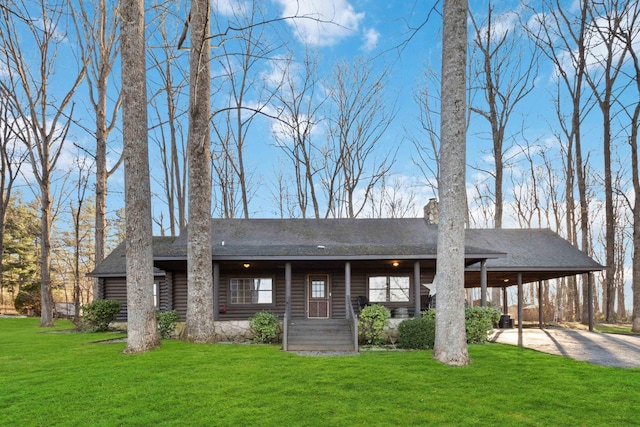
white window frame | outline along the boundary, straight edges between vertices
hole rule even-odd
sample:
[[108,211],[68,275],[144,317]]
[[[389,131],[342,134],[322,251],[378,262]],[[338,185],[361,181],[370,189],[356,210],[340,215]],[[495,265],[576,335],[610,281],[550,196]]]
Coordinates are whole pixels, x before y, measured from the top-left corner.
[[[367,282],[367,296],[370,303],[397,303],[410,302],[411,278],[409,275],[373,275],[368,277]],[[383,291],[385,296],[385,299],[380,298]],[[406,295],[406,300],[404,297],[398,298],[398,295]]]
[[[232,305],[259,305],[264,306],[275,305],[275,278],[266,276],[264,277],[233,277],[229,279],[229,303]],[[271,290],[260,290],[255,288],[256,281],[261,281],[270,282]],[[234,289],[234,285],[242,285],[243,289],[238,288]],[[247,295],[250,295],[250,302],[246,302]],[[242,299],[240,294],[237,294],[242,291]],[[268,300],[259,301],[264,298]],[[249,289],[244,288],[248,285]],[[265,297],[269,295],[268,299]]]

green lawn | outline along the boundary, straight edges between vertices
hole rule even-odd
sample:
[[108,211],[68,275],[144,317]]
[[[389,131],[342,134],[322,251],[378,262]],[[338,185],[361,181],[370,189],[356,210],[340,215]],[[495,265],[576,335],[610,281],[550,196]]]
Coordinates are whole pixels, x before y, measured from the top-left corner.
[[272,426],[433,425],[462,426],[621,426],[637,424],[640,404],[640,370],[601,367],[558,357],[498,344],[470,347],[473,365],[463,368],[451,368],[433,361],[431,352],[366,352],[357,356],[313,357],[282,353],[277,346],[245,345],[200,345],[165,340],[160,349],[140,355],[123,355],[124,343],[94,343],[118,335],[66,333],[59,331],[71,325],[60,320],[57,331],[39,329],[37,319],[0,319],[0,425],[24,426],[87,425]]

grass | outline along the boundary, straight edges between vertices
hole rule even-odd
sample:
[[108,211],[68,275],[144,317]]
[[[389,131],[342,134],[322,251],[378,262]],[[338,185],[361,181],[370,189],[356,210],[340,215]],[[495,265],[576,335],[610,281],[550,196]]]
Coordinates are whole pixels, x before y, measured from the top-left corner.
[[636,333],[632,332],[631,328],[631,324],[595,324],[594,329],[599,332],[616,334],[633,335],[637,335]]
[[139,355],[123,355],[124,343],[94,343],[99,340],[122,335],[65,333],[71,324],[61,321],[55,330],[39,328],[37,319],[0,319],[0,425],[40,426],[114,425],[265,426],[277,425],[304,426],[391,425],[504,426],[583,426],[632,425],[637,423],[637,409],[640,404],[640,370],[602,367],[500,344],[469,347],[473,363],[465,368],[451,368],[433,361],[431,352],[365,352],[358,356],[314,357],[285,353],[271,345],[201,345],[165,340],[159,349]]

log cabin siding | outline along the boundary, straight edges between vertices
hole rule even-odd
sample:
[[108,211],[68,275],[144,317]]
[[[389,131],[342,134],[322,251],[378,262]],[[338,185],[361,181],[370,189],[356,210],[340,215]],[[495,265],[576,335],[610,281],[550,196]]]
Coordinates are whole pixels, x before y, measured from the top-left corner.
[[172,309],[177,311],[180,315],[181,322],[186,320],[187,302],[187,276],[185,271],[181,271],[179,272],[174,272],[172,275],[172,295],[173,305]]
[[[219,320],[246,320],[259,311],[266,310],[272,312],[282,319],[284,317],[286,289],[284,266],[280,263],[251,269],[231,268],[224,265],[220,265]],[[330,318],[342,319],[346,318],[345,295],[345,271],[343,263],[331,262],[324,266],[316,264],[309,266],[303,263],[293,263],[292,268],[291,301],[292,318],[307,318],[307,311],[308,275],[326,275],[330,278]],[[392,310],[405,306],[413,315],[414,303],[413,268],[405,268],[391,269],[385,266],[359,265],[355,262],[351,262],[351,302],[355,312],[359,313],[358,296],[368,297],[368,277],[375,275],[395,275],[408,276],[410,280],[410,300],[406,302],[390,302],[382,304]],[[164,278],[155,278],[159,284],[159,311],[177,310],[182,321],[186,320],[187,302],[187,276],[186,271],[167,272]],[[232,304],[230,297],[230,281],[234,278],[273,278],[274,294],[273,304]],[[115,299],[121,303],[122,309],[117,318],[118,321],[126,321],[126,279],[122,277],[116,278],[102,278],[105,299]],[[434,275],[432,271],[422,271],[421,283],[432,283]]]
[[126,277],[110,277],[108,278],[104,278],[104,299],[117,301],[121,304],[121,309],[116,318],[116,321],[123,322],[127,320],[127,300]]

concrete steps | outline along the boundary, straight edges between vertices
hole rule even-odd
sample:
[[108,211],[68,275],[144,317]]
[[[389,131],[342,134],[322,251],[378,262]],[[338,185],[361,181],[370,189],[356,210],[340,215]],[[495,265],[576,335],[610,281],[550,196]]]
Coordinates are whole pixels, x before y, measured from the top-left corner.
[[351,321],[344,319],[291,319],[288,325],[288,351],[322,351],[355,352],[351,329]]

